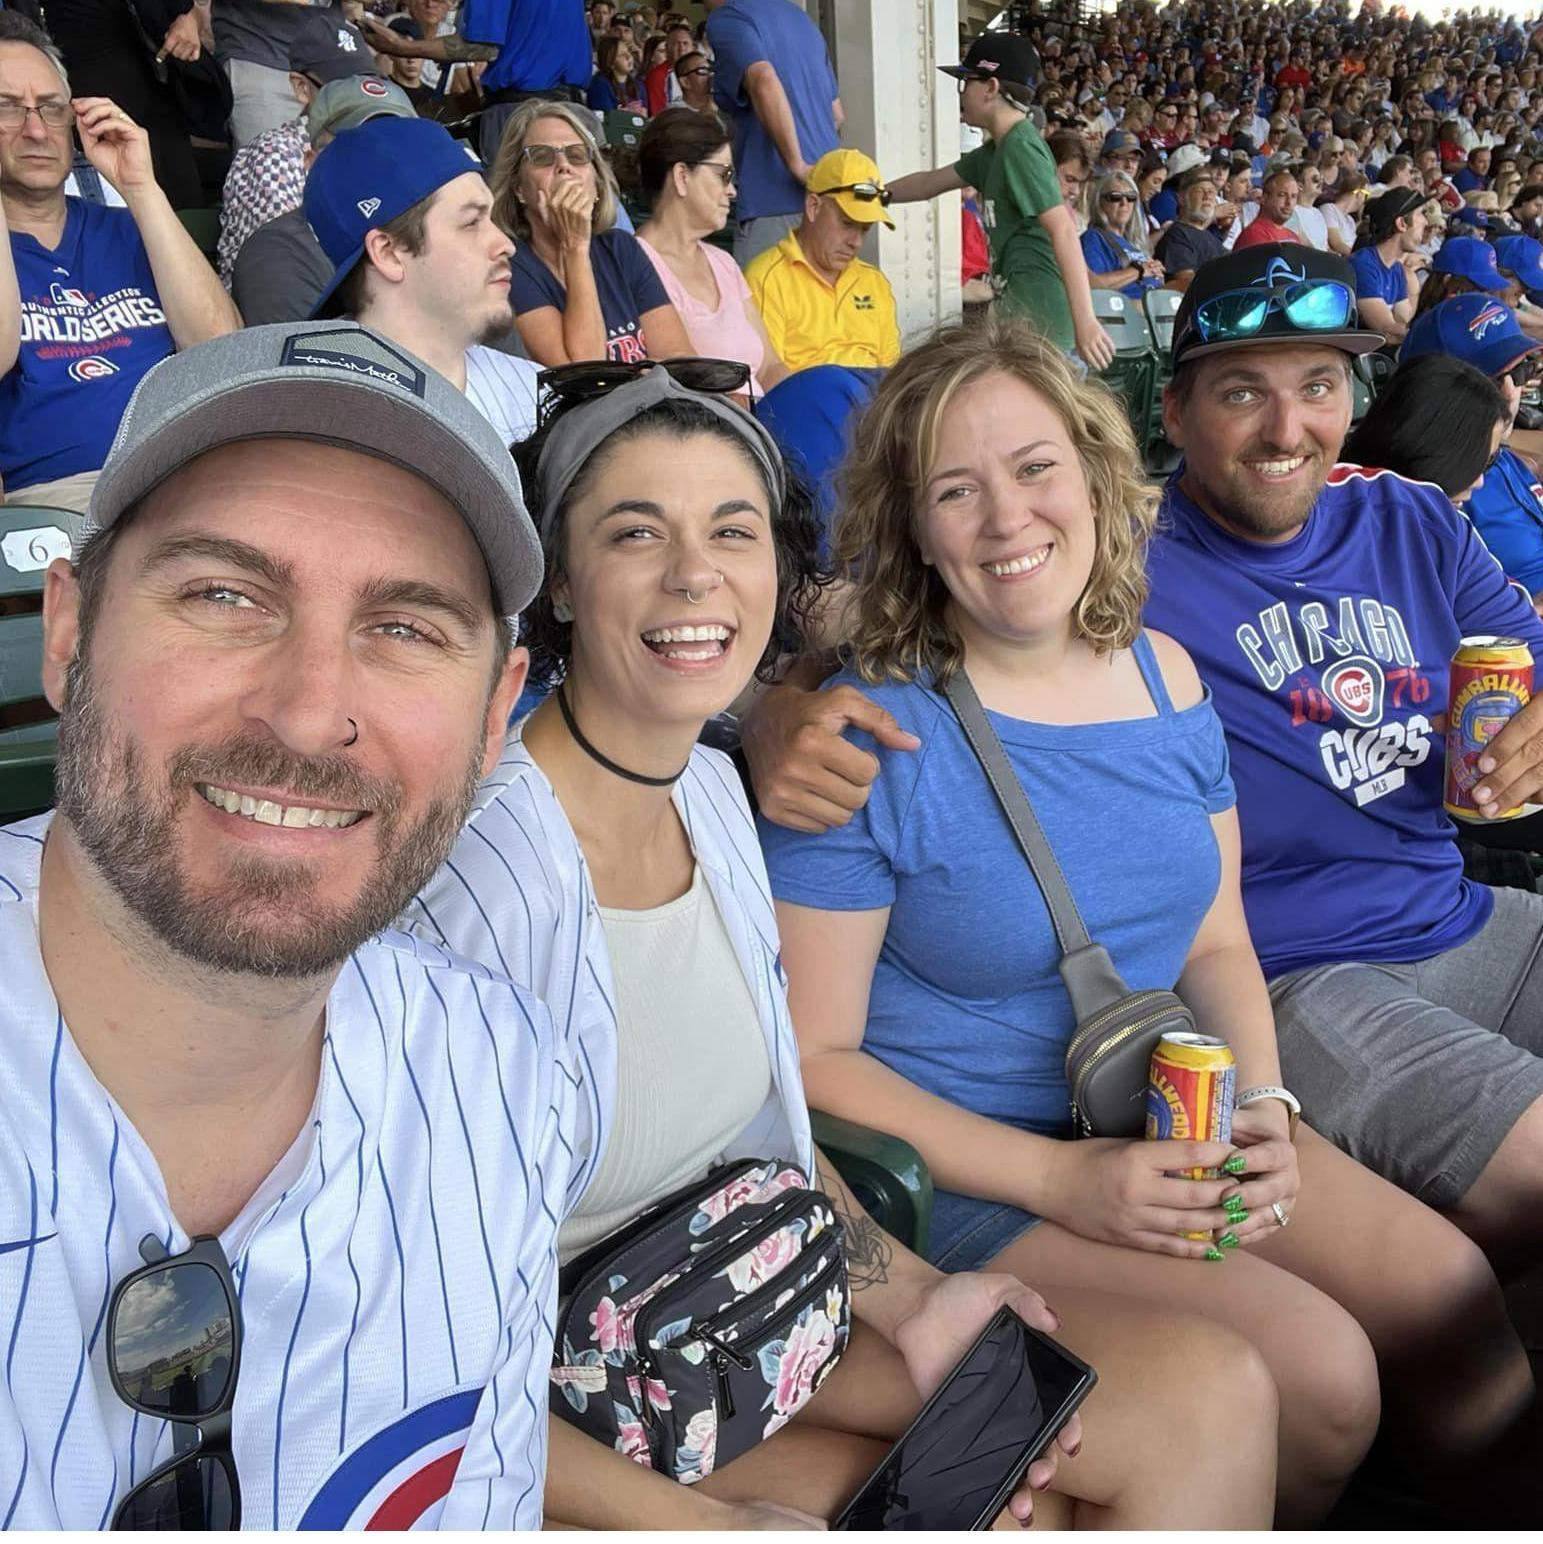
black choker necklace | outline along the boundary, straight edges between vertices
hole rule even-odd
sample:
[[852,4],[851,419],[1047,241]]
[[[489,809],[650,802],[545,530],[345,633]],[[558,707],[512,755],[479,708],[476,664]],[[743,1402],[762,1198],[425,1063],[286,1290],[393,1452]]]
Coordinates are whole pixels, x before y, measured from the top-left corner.
[[554,692],[565,723],[573,739],[586,754],[612,774],[640,785],[657,788],[668,788],[673,786],[684,773],[684,765],[677,773],[664,777],[648,776],[626,769],[605,756],[583,735],[574,718],[562,685],[559,685]]

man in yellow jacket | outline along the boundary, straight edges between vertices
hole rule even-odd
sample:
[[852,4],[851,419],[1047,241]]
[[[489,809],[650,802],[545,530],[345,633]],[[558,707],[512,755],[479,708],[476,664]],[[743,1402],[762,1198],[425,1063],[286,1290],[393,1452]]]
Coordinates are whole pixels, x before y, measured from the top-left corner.
[[777,244],[753,259],[745,276],[777,353],[794,372],[821,363],[869,368],[890,366],[899,357],[900,340],[893,292],[882,272],[856,256],[868,228],[880,221],[894,227],[886,211],[890,196],[875,162],[857,150],[839,149],[820,157],[809,175],[802,223]]

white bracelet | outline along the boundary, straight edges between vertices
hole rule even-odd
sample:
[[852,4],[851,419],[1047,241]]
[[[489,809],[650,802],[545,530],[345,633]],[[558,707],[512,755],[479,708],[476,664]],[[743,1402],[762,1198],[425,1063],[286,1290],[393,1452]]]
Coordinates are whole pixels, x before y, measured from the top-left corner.
[[1235,1108],[1243,1108],[1257,1102],[1276,1099],[1287,1107],[1289,1114],[1288,1130],[1290,1139],[1294,1141],[1302,1110],[1301,1104],[1296,1096],[1284,1087],[1272,1085],[1250,1087],[1239,1093],[1235,1101]]

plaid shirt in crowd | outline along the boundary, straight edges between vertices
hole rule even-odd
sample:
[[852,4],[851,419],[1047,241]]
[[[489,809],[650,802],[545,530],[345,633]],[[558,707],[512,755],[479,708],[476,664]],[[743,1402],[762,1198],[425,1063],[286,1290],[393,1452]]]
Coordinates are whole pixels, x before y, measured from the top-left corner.
[[247,238],[262,225],[301,206],[305,180],[304,154],[309,145],[304,117],[299,117],[261,134],[235,155],[224,183],[222,223],[218,246],[219,275],[227,290],[230,286],[237,257]]

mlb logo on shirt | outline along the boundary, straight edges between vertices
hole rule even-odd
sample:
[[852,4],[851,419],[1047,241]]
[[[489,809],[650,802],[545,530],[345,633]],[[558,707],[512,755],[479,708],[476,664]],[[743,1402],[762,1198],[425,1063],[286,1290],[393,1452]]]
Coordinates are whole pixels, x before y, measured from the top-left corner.
[[80,290],[55,283],[50,285],[50,297],[53,304],[57,307],[87,308],[90,303],[88,297]]

